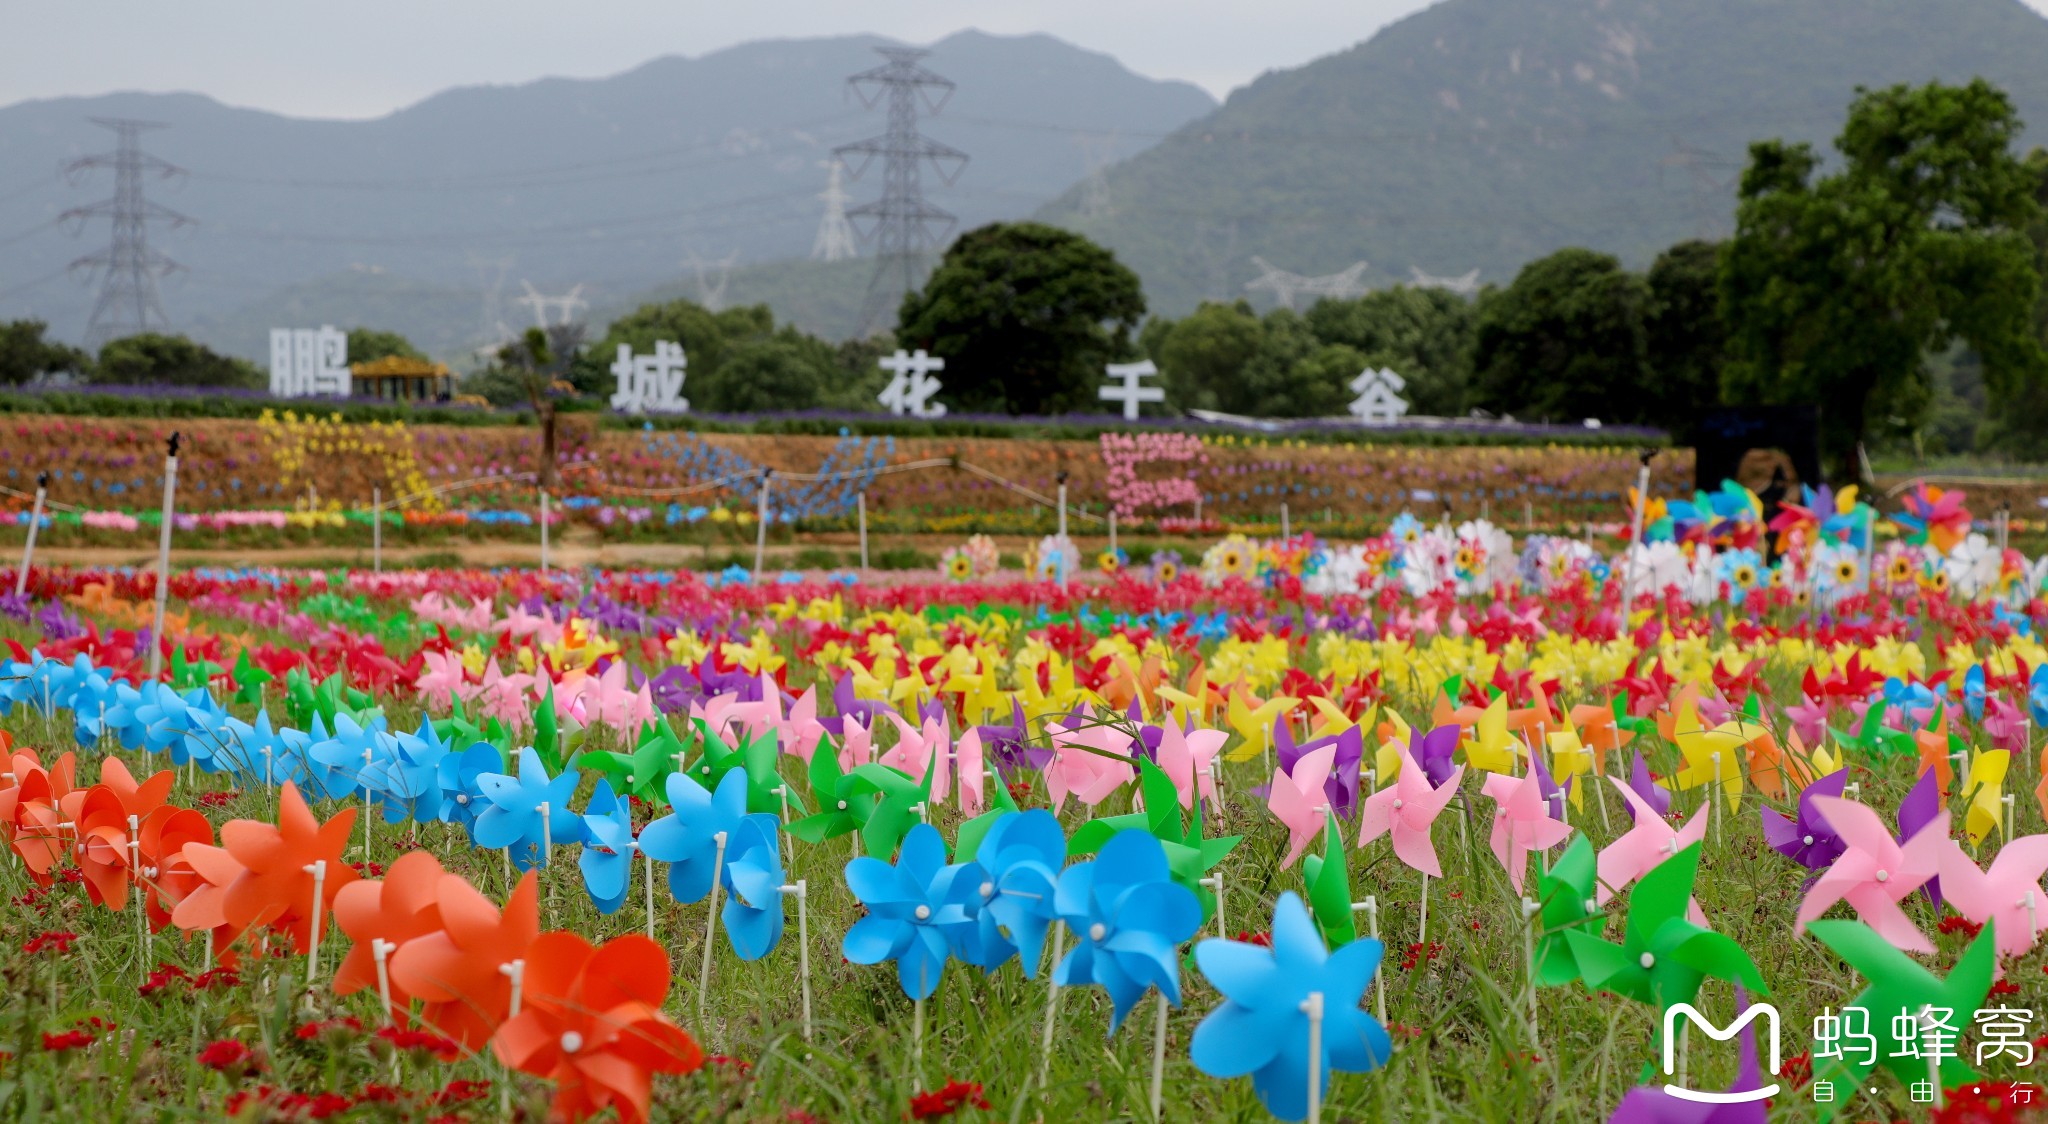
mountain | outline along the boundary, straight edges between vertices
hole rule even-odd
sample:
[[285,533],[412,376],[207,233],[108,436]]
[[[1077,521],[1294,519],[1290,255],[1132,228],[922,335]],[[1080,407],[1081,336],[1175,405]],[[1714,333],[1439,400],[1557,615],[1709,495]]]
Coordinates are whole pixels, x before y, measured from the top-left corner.
[[[531,323],[531,313],[510,303],[525,280],[556,294],[577,284],[595,306],[696,275],[685,259],[746,265],[805,258],[818,228],[831,148],[883,132],[887,107],[866,108],[846,91],[846,76],[878,66],[883,38],[855,36],[750,43],[695,58],[663,57],[615,77],[452,89],[374,121],[305,120],[227,106],[195,94],[123,94],[33,101],[0,108],[0,319],[36,314],[72,340],[81,335],[94,291],[61,275],[65,264],[109,240],[104,219],[67,238],[54,221],[65,208],[112,196],[112,173],[99,170],[71,183],[57,173],[64,160],[112,149],[113,135],[88,119],[126,116],[170,125],[143,135],[145,151],[190,171],[183,180],[148,182],[149,199],[194,218],[192,226],[151,229],[152,242],[189,269],[163,282],[164,302],[174,324],[238,354],[267,357],[267,328],[287,314],[343,325],[362,320],[467,347],[498,322]],[[1003,37],[968,31],[935,43],[925,64],[959,86],[938,116],[919,118],[925,134],[967,152],[972,160],[953,187],[925,175],[926,196],[968,225],[1029,214],[1105,161],[1131,154],[1216,105],[1195,85],[1141,78],[1110,58],[1043,35]],[[880,165],[845,185],[856,205],[880,194]]]
[[1252,256],[1299,275],[1326,275],[1369,261],[1361,279],[1377,287],[1411,280],[1411,268],[1449,277],[1477,268],[1483,282],[1506,283],[1524,262],[1572,244],[1606,250],[1639,267],[1672,242],[1731,230],[1736,185],[1750,141],[1775,136],[1811,141],[1828,151],[1857,87],[1985,77],[2005,88],[2033,128],[2021,143],[2048,145],[2048,21],[2014,0],[1443,0],[1347,50],[1293,70],[1267,73],[1161,143],[1108,170],[1092,192],[1076,187],[1040,214],[1102,240],[1141,273],[1154,312],[1183,313],[1201,299],[1241,297],[1260,274]]

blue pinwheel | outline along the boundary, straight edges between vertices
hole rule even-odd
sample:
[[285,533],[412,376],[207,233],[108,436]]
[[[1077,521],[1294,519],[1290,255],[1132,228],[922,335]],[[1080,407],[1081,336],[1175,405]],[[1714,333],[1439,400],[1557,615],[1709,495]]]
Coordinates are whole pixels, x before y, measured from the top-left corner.
[[487,803],[470,828],[475,844],[492,849],[508,849],[514,866],[521,872],[548,861],[545,844],[560,845],[582,841],[582,820],[569,806],[579,775],[572,769],[550,778],[537,752],[529,746],[519,750],[517,777],[488,772],[476,778]]
[[2031,718],[2036,726],[2048,726],[2048,663],[2044,663],[2034,669],[2029,679],[2028,706]]
[[393,750],[381,764],[373,788],[381,804],[386,822],[396,824],[409,819],[419,822],[431,821],[438,815],[441,793],[438,781],[440,763],[450,755],[449,747],[442,741],[431,721],[424,717],[416,734],[395,734]]
[[308,756],[315,767],[314,783],[327,798],[353,797],[373,790],[384,763],[390,756],[390,747],[382,744],[383,720],[379,715],[366,727],[358,723],[347,713],[336,715],[332,735],[319,737],[320,719],[315,715],[316,735]]
[[1987,693],[1986,678],[1982,664],[1970,666],[1963,678],[1963,698],[1966,710],[1973,720],[1981,721],[1984,713]]
[[716,791],[708,791],[687,773],[671,773],[665,781],[671,812],[644,827],[639,838],[642,849],[657,860],[669,863],[669,884],[675,900],[688,904],[703,899],[710,891],[715,877],[727,882],[729,875],[720,875],[717,845],[718,833],[726,833],[726,857],[730,859],[748,814],[746,810],[748,780],[743,770],[733,769],[720,780]]
[[638,852],[638,844],[634,837],[629,806],[616,798],[608,779],[601,778],[583,815],[584,839],[578,865],[591,900],[603,914],[614,913],[623,904],[630,886],[632,864]]
[[1058,879],[1054,903],[1058,914],[1078,937],[1076,946],[1059,962],[1053,981],[1062,986],[1098,984],[1108,992],[1113,1005],[1110,1033],[1115,1032],[1128,1012],[1149,987],[1157,987],[1171,1005],[1179,1005],[1177,946],[1194,935],[1203,921],[1203,908],[1193,893],[1173,881],[1165,850],[1159,840],[1141,827],[1122,830],[1103,845],[1094,860],[1067,868]]
[[977,893],[983,875],[977,863],[948,868],[944,838],[930,824],[919,824],[906,835],[896,865],[863,855],[850,861],[845,869],[845,883],[869,913],[849,929],[842,942],[842,954],[853,964],[874,964],[893,959],[905,994],[914,999],[928,998],[939,986],[949,954],[948,928],[968,923],[971,918],[962,895]]
[[505,767],[505,760],[494,746],[479,743],[471,745],[459,753],[452,751],[441,759],[436,768],[436,785],[439,792],[437,820],[466,828],[474,838],[474,823],[486,805],[482,792],[480,778],[485,775],[500,773]]
[[1219,939],[1204,940],[1194,949],[1197,969],[1227,1000],[1202,1020],[1191,1041],[1190,1058],[1203,1073],[1225,1079],[1251,1074],[1255,1092],[1270,1113],[1294,1121],[1306,1115],[1310,1056],[1307,1002],[1312,992],[1322,996],[1322,1021],[1316,1070],[1326,1091],[1332,1071],[1367,1072],[1385,1065],[1392,1053],[1387,1030],[1360,1006],[1363,996],[1380,965],[1384,948],[1378,940],[1360,939],[1328,952],[1302,899],[1291,891],[1281,894],[1272,917],[1272,947]]
[[784,921],[781,890],[786,881],[777,834],[777,822],[774,816],[756,813],[747,817],[733,837],[729,837],[724,879],[729,895],[720,915],[730,945],[741,960],[759,960],[779,945]]
[[1046,935],[1058,915],[1054,907],[1056,889],[1067,851],[1067,841],[1057,818],[1045,809],[999,814],[983,836],[973,857],[985,871],[985,881],[976,889],[981,901],[971,936],[963,932],[955,939],[962,958],[992,971],[1013,952],[1018,953],[1026,978],[1034,978]]

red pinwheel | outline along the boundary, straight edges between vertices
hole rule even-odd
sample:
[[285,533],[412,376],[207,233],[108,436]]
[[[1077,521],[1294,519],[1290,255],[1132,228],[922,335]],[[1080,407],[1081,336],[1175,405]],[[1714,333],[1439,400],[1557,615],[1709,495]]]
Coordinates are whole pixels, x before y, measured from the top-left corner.
[[521,1012],[502,1026],[492,1045],[505,1065],[555,1081],[554,1116],[580,1122],[612,1106],[626,1124],[640,1124],[647,1119],[653,1073],[691,1073],[703,1063],[698,1043],[659,1012],[670,985],[668,953],[653,941],[638,935],[620,936],[595,949],[573,932],[550,932],[538,938],[528,951],[527,1000]]

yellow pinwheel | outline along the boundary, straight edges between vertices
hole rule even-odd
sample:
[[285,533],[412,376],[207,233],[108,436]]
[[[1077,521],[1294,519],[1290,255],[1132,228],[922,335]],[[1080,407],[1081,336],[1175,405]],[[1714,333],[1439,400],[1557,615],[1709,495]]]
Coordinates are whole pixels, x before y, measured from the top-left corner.
[[1674,785],[1683,792],[1719,781],[1730,811],[1739,811],[1739,802],[1744,786],[1743,773],[1745,737],[1745,723],[1732,722],[1713,729],[1704,728],[1699,718],[1695,701],[1687,697],[1673,716],[1671,736],[1686,763],[1674,777]]
[[1243,740],[1237,747],[1225,754],[1225,761],[1241,762],[1258,756],[1270,747],[1272,725],[1301,700],[1290,697],[1275,695],[1254,706],[1248,704],[1249,692],[1241,687],[1232,693],[1227,710],[1227,721]]
[[1519,763],[1526,748],[1508,732],[1508,710],[1505,695],[1498,695],[1477,716],[1472,728],[1472,736],[1465,741],[1466,762],[1474,768],[1495,773],[1510,774],[1519,772]]
[[[1546,740],[1551,757],[1550,769],[1553,777],[1560,785],[1572,777],[1587,777],[1594,772],[1595,756],[1592,750],[1582,743],[1576,731],[1565,729],[1549,733]],[[1568,799],[1575,810],[1583,808],[1582,794],[1587,785],[1582,781],[1570,786]]]
[[2001,825],[2003,787],[2010,761],[2010,751],[1995,749],[1978,751],[1973,754],[1963,786],[1968,802],[1965,824],[1965,834],[1972,847],[1980,846],[1990,832]]

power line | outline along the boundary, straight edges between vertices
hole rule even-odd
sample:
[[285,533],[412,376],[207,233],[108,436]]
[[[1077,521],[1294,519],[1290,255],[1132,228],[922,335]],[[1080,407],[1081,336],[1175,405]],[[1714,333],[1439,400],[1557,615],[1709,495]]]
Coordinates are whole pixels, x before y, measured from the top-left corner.
[[849,173],[857,180],[877,155],[884,160],[883,194],[879,200],[853,208],[846,213],[857,226],[865,221],[878,244],[877,269],[870,282],[859,320],[862,335],[872,331],[881,315],[915,287],[925,250],[944,240],[957,221],[954,215],[928,202],[923,196],[919,170],[928,161],[944,183],[951,185],[969,161],[966,153],[921,135],[917,126],[919,101],[935,116],[955,90],[955,83],[926,69],[916,61],[929,53],[911,48],[881,47],[876,49],[888,62],[847,79],[849,87],[868,109],[887,98],[888,124],[884,134],[835,148],[834,156],[848,162]]
[[828,188],[817,196],[826,206],[810,255],[813,260],[832,262],[857,256],[854,234],[846,214],[846,205],[850,197],[843,187],[841,179],[843,166],[838,160],[824,162],[829,169]]
[[148,171],[163,179],[183,174],[184,170],[141,151],[141,132],[169,127],[165,124],[128,119],[92,118],[92,122],[116,132],[116,151],[73,160],[64,167],[67,176],[77,177],[90,170],[105,167],[115,170],[115,195],[104,201],[68,210],[58,217],[60,222],[105,217],[112,219],[112,240],[105,249],[72,262],[70,268],[101,270],[101,289],[88,321],[85,340],[93,348],[116,336],[171,328],[157,290],[157,278],[181,267],[175,261],[148,247],[146,230],[150,221],[168,222],[174,227],[191,221],[188,217],[145,199],[142,180]]

